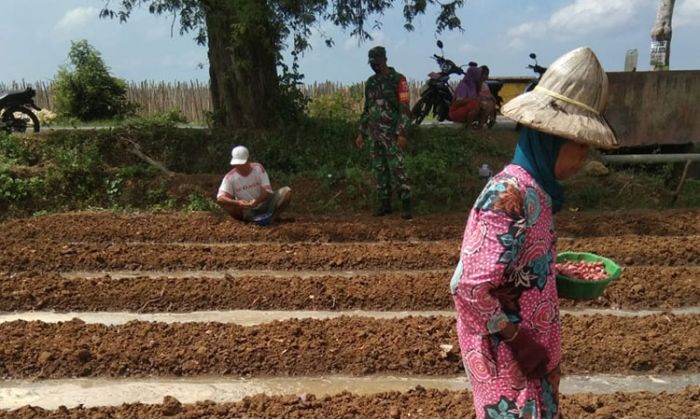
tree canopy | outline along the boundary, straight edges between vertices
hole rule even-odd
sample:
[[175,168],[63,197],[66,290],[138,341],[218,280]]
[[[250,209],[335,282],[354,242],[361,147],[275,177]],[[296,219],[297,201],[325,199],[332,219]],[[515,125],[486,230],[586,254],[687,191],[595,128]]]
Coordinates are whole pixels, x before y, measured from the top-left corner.
[[[234,128],[241,127],[266,128],[276,123],[271,119],[300,114],[304,101],[295,85],[300,79],[298,72],[298,56],[309,48],[312,31],[324,22],[328,22],[347,31],[361,41],[371,39],[370,31],[382,27],[382,14],[395,6],[402,6],[405,30],[413,30],[413,21],[432,7],[437,8],[436,29],[438,33],[446,29],[461,29],[461,23],[455,12],[463,5],[464,0],[185,0],[104,0],[105,4],[99,16],[127,22],[135,8],[145,7],[151,14],[172,16],[171,32],[178,26],[180,34],[194,33],[197,43],[208,46],[209,70],[213,109],[212,118],[215,125]],[[292,72],[282,58],[283,50],[289,50],[293,58]],[[328,46],[334,45],[334,40],[326,36],[325,41]]]
[[[278,33],[276,41],[278,50],[288,46],[295,57],[310,47],[309,40],[313,28],[326,20],[343,29],[350,31],[350,35],[362,40],[372,40],[370,30],[382,27],[381,18],[386,11],[397,5],[403,5],[404,28],[411,32],[414,28],[414,20],[419,16],[425,14],[430,5],[440,8],[435,23],[438,34],[446,29],[462,29],[461,22],[456,13],[457,9],[463,6],[465,0],[263,0],[224,0],[231,6],[237,9],[239,15],[238,22],[232,27],[233,31],[243,32],[257,29],[246,23],[256,21],[261,13],[267,14]],[[179,34],[194,32],[196,41],[202,45],[206,44],[207,36],[205,13],[215,11],[220,2],[213,0],[105,0],[105,5],[99,16],[126,22],[135,8],[146,7],[151,14],[172,16],[172,29],[179,23]],[[328,46],[332,46],[335,40],[326,36],[325,41]]]

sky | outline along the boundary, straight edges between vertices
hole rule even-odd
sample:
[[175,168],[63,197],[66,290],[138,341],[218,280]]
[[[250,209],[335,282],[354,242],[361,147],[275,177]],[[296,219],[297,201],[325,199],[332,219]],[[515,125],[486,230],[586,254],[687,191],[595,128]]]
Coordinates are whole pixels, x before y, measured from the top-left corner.
[[[607,71],[623,71],[626,51],[638,49],[640,71],[649,70],[650,32],[656,17],[658,0],[467,0],[459,13],[464,30],[435,34],[435,7],[414,22],[415,31],[406,32],[400,6],[404,2],[396,0],[398,7],[381,17],[382,26],[372,30],[373,40],[361,44],[347,33],[328,23],[320,23],[310,38],[312,48],[300,59],[300,69],[307,83],[330,81],[348,84],[366,79],[372,73],[367,64],[367,50],[376,45],[386,46],[389,64],[411,79],[424,79],[427,73],[438,69],[430,57],[438,51],[435,41],[440,38],[445,44],[444,55],[461,65],[471,61],[489,65],[494,77],[533,75],[525,66],[530,63],[528,53],[535,52],[541,65],[547,65],[564,53],[579,46],[592,47]],[[195,43],[193,33],[180,36],[177,24],[171,32],[172,17],[155,17],[142,10],[136,11],[126,24],[97,17],[105,0],[0,0],[3,23],[0,27],[0,45],[4,46],[0,69],[0,82],[20,81],[46,81],[53,78],[61,65],[65,65],[71,42],[85,39],[99,51],[114,75],[124,79],[138,81],[146,80],[167,81],[209,80],[206,48]],[[673,17],[673,33],[671,56],[671,70],[700,69],[700,0],[677,0]],[[325,47],[324,36],[331,36],[336,43],[332,48]]]

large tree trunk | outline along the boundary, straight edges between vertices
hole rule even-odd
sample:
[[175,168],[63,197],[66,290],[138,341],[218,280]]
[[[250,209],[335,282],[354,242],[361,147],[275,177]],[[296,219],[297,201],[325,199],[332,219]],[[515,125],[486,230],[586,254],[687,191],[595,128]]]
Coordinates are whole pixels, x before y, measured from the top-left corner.
[[651,36],[652,40],[651,57],[650,61],[652,66],[652,70],[656,71],[669,69],[670,61],[670,50],[672,34],[672,17],[675,0],[659,0],[659,6],[656,21],[652,29]]
[[279,93],[279,87],[277,74],[278,34],[273,25],[272,14],[264,0],[201,0],[205,11],[208,37],[208,54],[210,69],[210,86],[215,126],[223,128],[266,128],[271,126]]

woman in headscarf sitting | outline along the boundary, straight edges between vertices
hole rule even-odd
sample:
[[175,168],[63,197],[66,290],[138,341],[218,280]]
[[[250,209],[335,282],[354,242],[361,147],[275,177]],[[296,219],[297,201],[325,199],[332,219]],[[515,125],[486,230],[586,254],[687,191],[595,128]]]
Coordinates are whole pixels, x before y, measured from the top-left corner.
[[480,107],[479,94],[481,86],[481,69],[474,63],[470,63],[465,75],[456,88],[454,94],[454,98],[449,110],[448,119],[454,122],[465,123],[469,128],[478,115]]
[[491,179],[477,199],[467,222],[458,265],[450,285],[457,311],[457,329],[463,361],[471,382],[477,418],[555,418],[559,416],[558,392],[561,351],[559,305],[554,272],[556,255],[553,216],[564,205],[564,192],[559,182],[578,171],[586,160],[589,147],[614,148],[617,140],[602,115],[607,95],[607,77],[593,52],[587,48],[579,48],[563,56],[550,66],[535,90],[517,97],[504,106],[503,114],[522,124],[513,161]]

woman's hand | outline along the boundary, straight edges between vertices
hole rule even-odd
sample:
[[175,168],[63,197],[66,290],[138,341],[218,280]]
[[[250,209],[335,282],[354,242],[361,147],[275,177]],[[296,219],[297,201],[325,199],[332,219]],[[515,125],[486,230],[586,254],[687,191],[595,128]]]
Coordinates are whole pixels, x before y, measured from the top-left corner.
[[547,372],[547,365],[549,361],[545,347],[533,339],[530,330],[522,327],[517,327],[516,331],[508,339],[507,333],[503,333],[504,337],[504,341],[510,348],[516,361],[519,365],[523,373],[529,378],[538,378],[544,376]]

